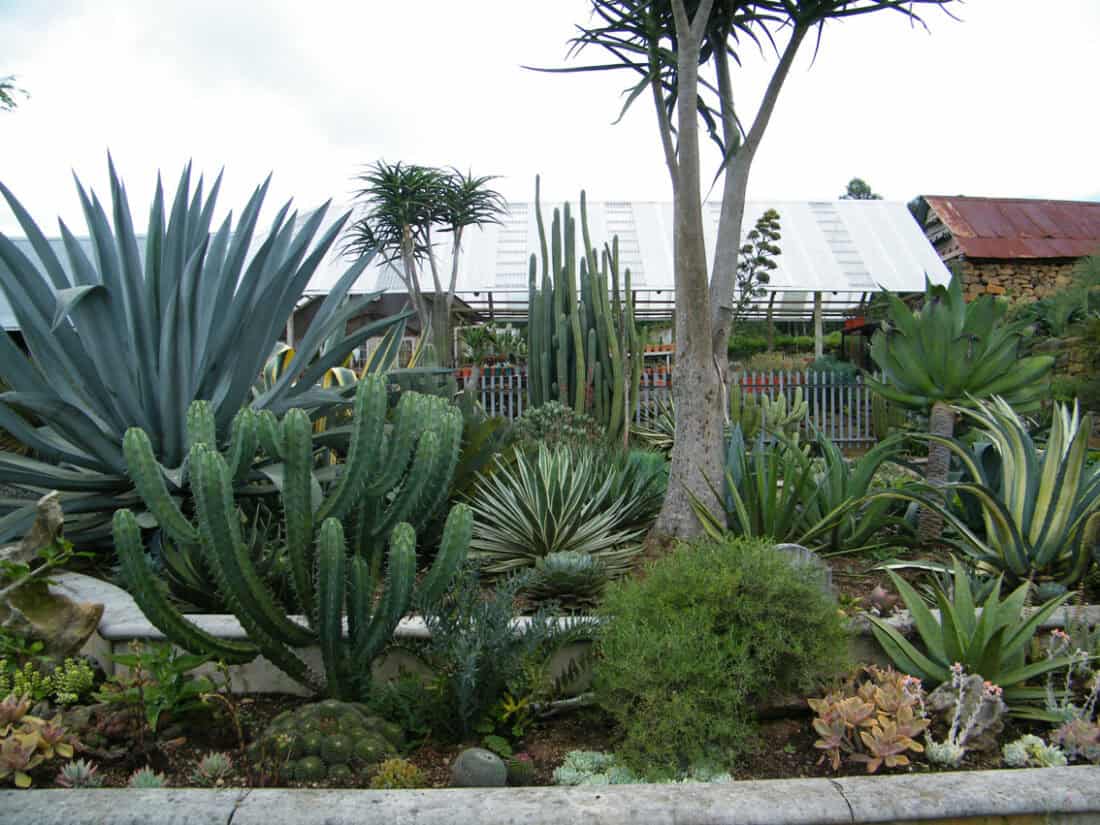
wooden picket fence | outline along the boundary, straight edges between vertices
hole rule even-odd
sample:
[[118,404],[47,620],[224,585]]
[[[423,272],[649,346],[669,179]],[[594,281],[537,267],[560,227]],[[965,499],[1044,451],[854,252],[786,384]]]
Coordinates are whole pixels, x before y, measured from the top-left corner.
[[[787,396],[789,404],[800,387],[807,405],[807,423],[841,445],[871,444],[876,441],[872,425],[870,388],[865,385],[861,374],[850,378],[833,372],[800,371],[734,372],[730,377],[740,385],[743,394],[766,394],[773,398],[781,394]],[[480,401],[487,414],[511,420],[521,416],[527,405],[527,372],[525,367],[482,367],[475,386]],[[661,402],[670,398],[672,387],[672,369],[661,367],[644,369],[641,380],[638,403],[634,412],[635,421],[639,422]],[[461,383],[469,374],[468,370],[461,370],[458,377]]]

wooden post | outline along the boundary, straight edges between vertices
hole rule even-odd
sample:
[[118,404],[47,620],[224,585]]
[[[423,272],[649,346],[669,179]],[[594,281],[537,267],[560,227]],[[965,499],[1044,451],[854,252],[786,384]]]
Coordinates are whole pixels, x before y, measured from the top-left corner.
[[823,315],[822,308],[822,293],[819,291],[814,293],[813,319],[814,325],[814,346],[815,360],[823,357],[824,351]]
[[767,308],[766,329],[767,351],[770,352],[774,351],[774,334],[773,307],[777,292],[772,291],[770,295]]

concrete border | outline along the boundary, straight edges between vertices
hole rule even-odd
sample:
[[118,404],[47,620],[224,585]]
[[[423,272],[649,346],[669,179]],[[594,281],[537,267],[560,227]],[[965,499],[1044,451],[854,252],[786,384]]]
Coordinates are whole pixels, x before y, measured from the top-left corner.
[[583,825],[862,825],[896,823],[1020,823],[1100,823],[1100,767],[1084,767],[944,773],[937,774],[739,782],[725,785],[643,785],[565,788],[463,789],[408,791],[254,789],[250,790],[37,790],[0,792],[0,825],[311,825]]

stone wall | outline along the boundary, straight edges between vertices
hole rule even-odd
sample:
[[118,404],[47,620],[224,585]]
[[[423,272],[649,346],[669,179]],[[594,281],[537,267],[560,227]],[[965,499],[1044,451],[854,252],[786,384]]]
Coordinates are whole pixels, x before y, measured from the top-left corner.
[[962,276],[967,299],[972,299],[982,294],[1004,295],[1013,301],[1031,301],[1046,297],[1069,285],[1076,259],[1036,259],[997,260],[961,258],[953,262]]

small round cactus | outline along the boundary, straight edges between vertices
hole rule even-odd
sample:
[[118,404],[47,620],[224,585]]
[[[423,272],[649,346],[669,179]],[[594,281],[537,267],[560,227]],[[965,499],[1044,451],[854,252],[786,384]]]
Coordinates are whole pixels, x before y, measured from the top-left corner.
[[386,759],[395,756],[403,743],[403,734],[400,727],[372,715],[363,704],[330,700],[304,705],[276,716],[248,753],[256,762],[266,762],[285,777],[298,782],[319,782],[326,779],[345,785],[365,776],[369,769]]
[[103,778],[97,774],[97,765],[82,759],[77,759],[69,762],[62,766],[55,781],[58,786],[72,789],[93,788],[102,786]]
[[128,782],[128,787],[135,789],[157,789],[167,787],[167,780],[164,774],[153,770],[152,768],[145,767],[137,770],[132,774]]

